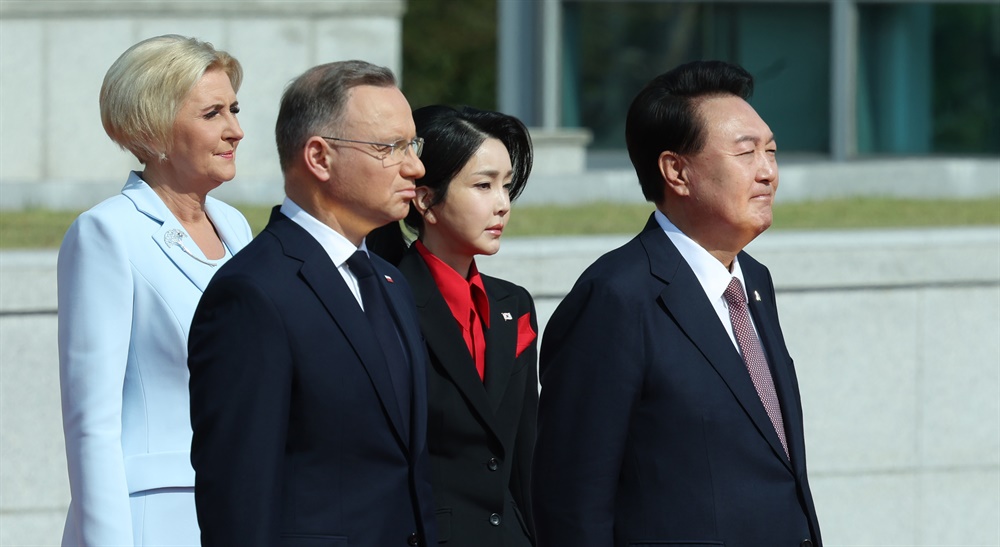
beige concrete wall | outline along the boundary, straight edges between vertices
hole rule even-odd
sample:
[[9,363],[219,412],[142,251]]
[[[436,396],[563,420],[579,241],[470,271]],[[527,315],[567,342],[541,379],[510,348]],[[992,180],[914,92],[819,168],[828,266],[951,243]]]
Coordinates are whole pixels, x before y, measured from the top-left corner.
[[[1000,544],[1000,262],[1000,227],[967,229],[816,232],[768,232],[751,245],[750,251],[772,269],[784,333],[797,368],[803,399],[811,481],[824,535],[829,546],[980,546]],[[0,252],[0,545],[55,545],[69,500],[60,418],[56,344],[54,251]],[[506,240],[499,255],[480,260],[481,270],[525,285],[535,296],[542,327],[579,274],[594,258],[629,239],[623,235],[581,238],[527,238]]]
[[336,60],[361,59],[389,67],[400,76],[402,59],[401,22],[406,0],[320,0],[304,1],[260,0],[229,0],[222,2],[179,2],[171,0],[2,0],[0,8],[0,209],[17,209],[32,205],[76,209],[86,208],[119,191],[137,162],[105,136],[99,117],[98,96],[104,74],[118,56],[136,42],[149,37],[170,33],[197,37],[233,54],[244,66],[244,83],[238,94],[241,105],[240,121],[246,135],[238,150],[238,176],[225,190],[238,201],[275,202],[283,195],[273,134],[281,93],[288,82],[311,66]]
[[[747,249],[771,269],[785,338],[795,362],[803,399],[810,477],[825,542],[829,546],[1000,546],[1000,226],[974,229],[868,230],[829,232],[767,232]],[[600,254],[625,242],[627,237],[607,236],[596,238],[537,238],[506,241],[497,256],[480,261],[481,270],[525,285],[533,294],[543,324],[581,271]]]

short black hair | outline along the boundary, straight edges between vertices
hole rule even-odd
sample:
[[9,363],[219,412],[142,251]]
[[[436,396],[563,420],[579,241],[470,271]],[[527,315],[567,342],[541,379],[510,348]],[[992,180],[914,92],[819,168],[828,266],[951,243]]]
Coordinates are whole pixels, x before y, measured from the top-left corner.
[[653,79],[640,91],[631,104],[627,116],[625,133],[627,149],[646,200],[658,204],[664,197],[663,179],[659,169],[659,158],[662,152],[669,151],[679,154],[699,153],[704,145],[705,133],[703,122],[697,112],[697,106],[703,98],[728,94],[749,100],[753,92],[753,75],[738,65],[721,61],[696,61],[681,65]]
[[[525,186],[532,167],[533,153],[529,132],[523,123],[514,116],[492,111],[486,111],[466,106],[457,108],[441,105],[432,105],[417,109],[412,113],[418,135],[426,140],[421,158],[427,173],[416,181],[416,185],[428,187],[434,191],[431,206],[443,202],[447,194],[448,186],[487,139],[492,138],[499,140],[506,148],[510,157],[513,171],[509,193],[511,201],[515,200]],[[405,220],[406,225],[419,234],[423,228],[423,218],[413,205]]]

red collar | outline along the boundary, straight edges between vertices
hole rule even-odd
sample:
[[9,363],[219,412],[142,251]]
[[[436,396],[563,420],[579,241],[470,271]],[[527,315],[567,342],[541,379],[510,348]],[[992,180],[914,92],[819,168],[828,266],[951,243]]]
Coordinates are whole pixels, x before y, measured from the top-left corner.
[[433,254],[419,240],[413,243],[418,252],[430,270],[431,275],[455,318],[462,327],[468,329],[470,320],[469,311],[475,303],[475,310],[485,327],[489,329],[489,304],[482,278],[477,268],[474,259],[471,265],[468,279],[463,278],[460,274]]

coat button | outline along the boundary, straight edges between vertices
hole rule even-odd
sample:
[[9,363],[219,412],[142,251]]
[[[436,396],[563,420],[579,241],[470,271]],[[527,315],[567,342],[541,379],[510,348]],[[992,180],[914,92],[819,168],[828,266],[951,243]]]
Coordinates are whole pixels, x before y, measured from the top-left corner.
[[801,547],[813,547],[813,542],[809,539],[805,539],[801,541],[800,546]]
[[497,459],[495,458],[490,458],[487,463],[487,466],[490,471],[496,471],[499,467],[499,463]]
[[407,545],[412,546],[414,547],[419,545],[419,538],[417,533],[411,533],[407,539]]
[[500,515],[496,513],[492,513],[489,518],[490,524],[494,526],[499,526],[501,522],[501,517]]

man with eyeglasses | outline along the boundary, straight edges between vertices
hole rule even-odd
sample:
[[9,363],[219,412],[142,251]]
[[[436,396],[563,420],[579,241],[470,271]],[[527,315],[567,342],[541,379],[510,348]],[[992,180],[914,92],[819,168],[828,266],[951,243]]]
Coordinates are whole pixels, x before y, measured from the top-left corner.
[[424,142],[416,136],[410,108],[391,71],[359,60],[318,65],[292,82],[283,96],[276,126],[276,140],[287,198],[273,212],[266,229],[219,271],[206,290],[194,317],[188,341],[196,503],[203,545],[343,545],[381,547],[436,544],[426,444],[426,356],[409,287],[397,269],[366,250],[365,239],[370,230],[405,217],[415,193],[414,181],[425,174],[419,156]]

